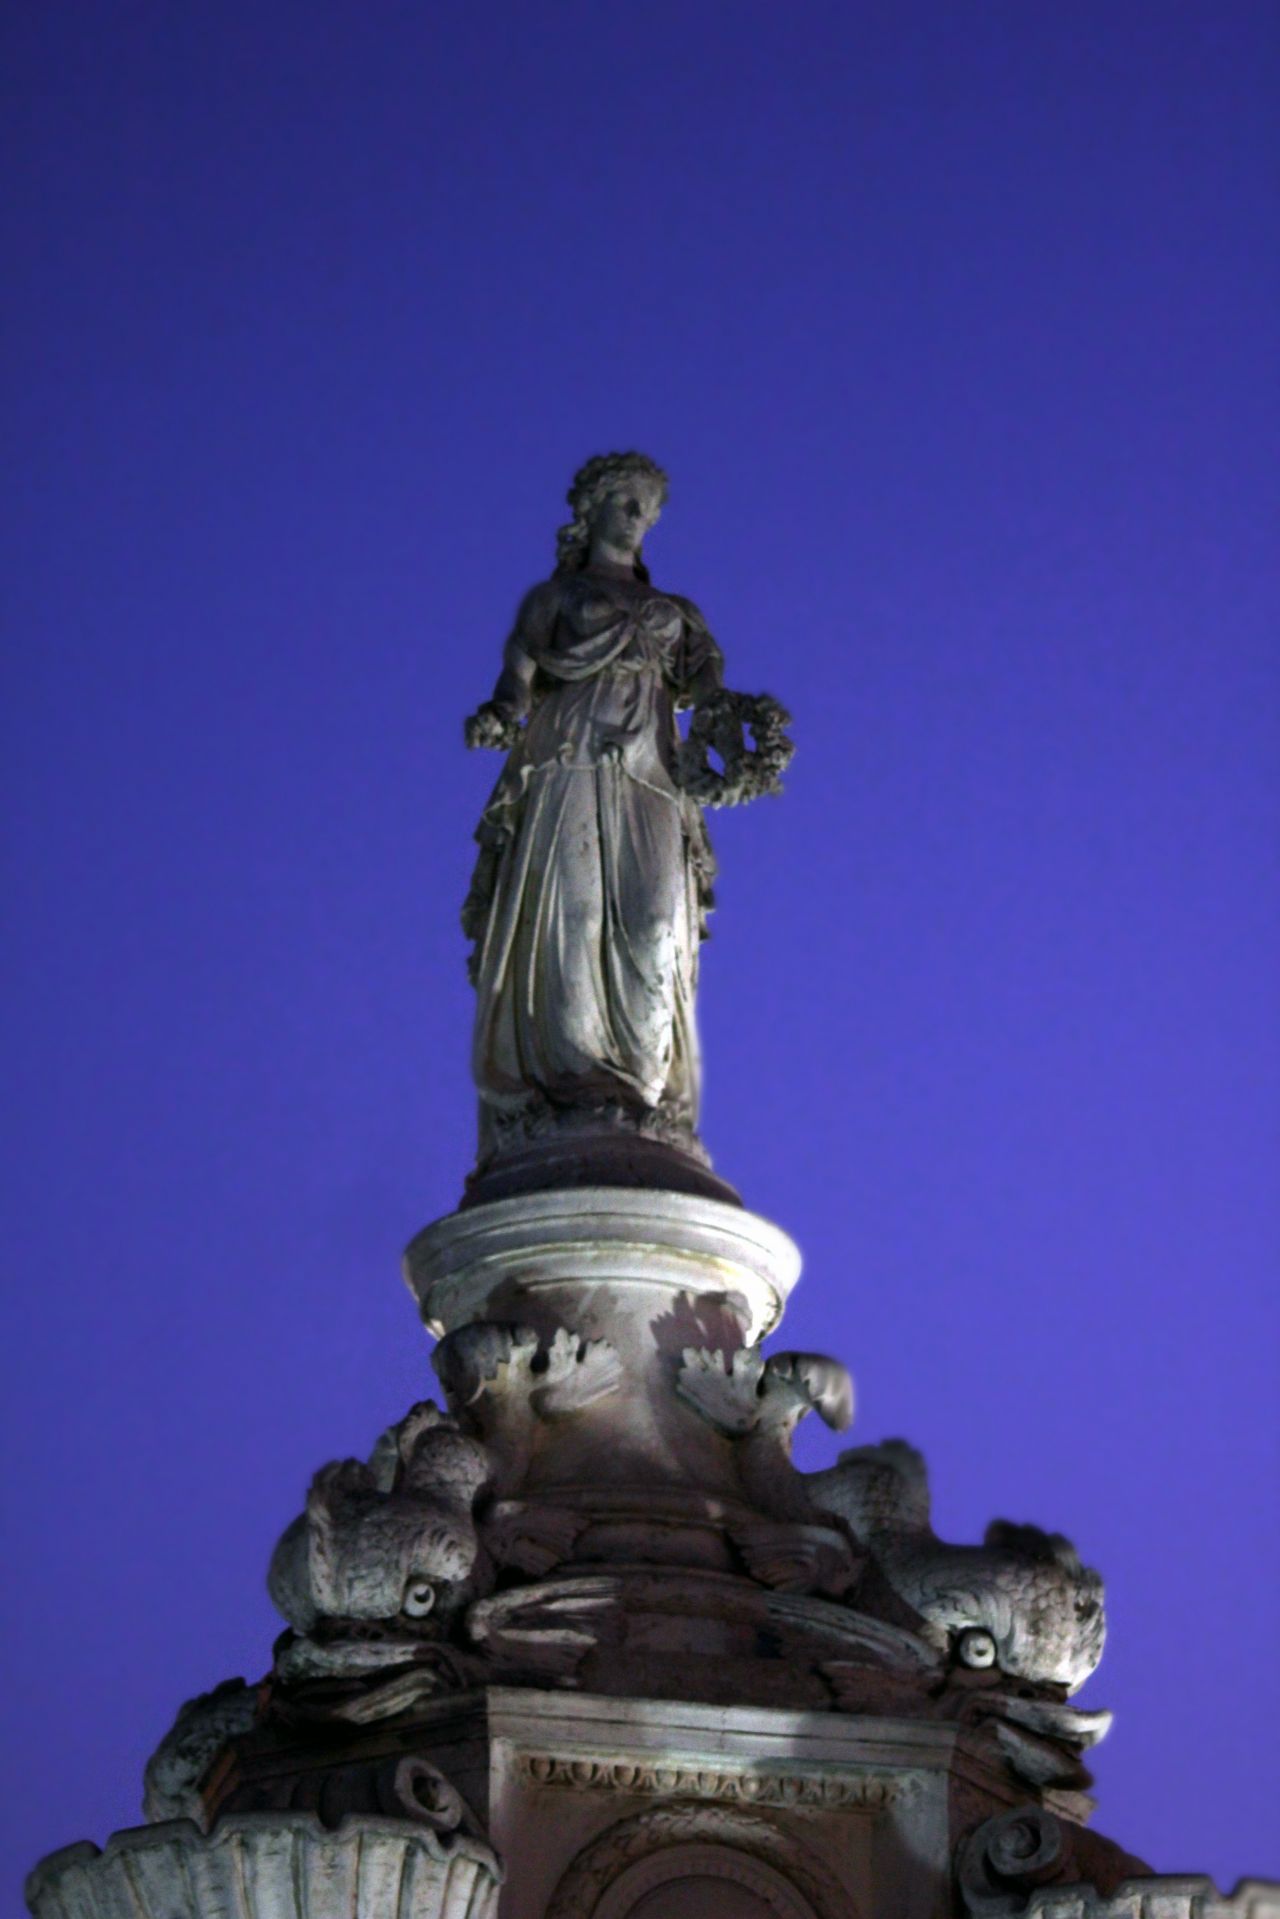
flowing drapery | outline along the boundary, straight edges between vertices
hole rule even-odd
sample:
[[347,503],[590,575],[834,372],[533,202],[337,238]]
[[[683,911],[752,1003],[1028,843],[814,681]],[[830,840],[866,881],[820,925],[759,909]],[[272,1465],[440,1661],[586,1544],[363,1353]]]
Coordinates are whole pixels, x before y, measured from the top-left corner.
[[529,597],[513,637],[497,698],[512,712],[524,703],[530,715],[480,821],[481,856],[467,914],[477,945],[473,971],[478,992],[472,1068],[482,1101],[511,1111],[539,1093],[558,1105],[622,1104],[664,1110],[689,1129],[697,1122],[698,1062],[694,1009],[698,951],[712,868],[701,812],[675,783],[676,707],[693,687],[719,682],[719,656],[695,608],[640,586],[585,574],[552,581]]

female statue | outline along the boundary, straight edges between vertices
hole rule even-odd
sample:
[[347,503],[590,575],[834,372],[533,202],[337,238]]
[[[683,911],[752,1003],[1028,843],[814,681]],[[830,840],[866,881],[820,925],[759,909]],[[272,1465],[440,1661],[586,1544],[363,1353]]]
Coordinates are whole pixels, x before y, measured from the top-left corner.
[[[466,723],[467,744],[507,750],[507,762],[476,829],[480,851],[462,922],[474,944],[470,972],[477,992],[472,1070],[481,1100],[481,1165],[531,1147],[590,1155],[584,1133],[618,1133],[666,1142],[706,1162],[696,1143],[698,1056],[694,1012],[698,948],[712,900],[714,865],[699,803],[724,803],[774,789],[790,751],[782,708],[722,691],[720,652],[693,602],[652,587],[641,549],[665,502],[668,478],[650,458],[628,452],[592,458],[576,476],[568,496],[573,518],[558,533],[556,571],[527,595],[519,609],[494,694]],[[690,742],[681,743],[675,715],[694,708]],[[705,763],[708,744],[725,759],[724,776]],[[755,734],[755,752],[746,749],[744,718]]]

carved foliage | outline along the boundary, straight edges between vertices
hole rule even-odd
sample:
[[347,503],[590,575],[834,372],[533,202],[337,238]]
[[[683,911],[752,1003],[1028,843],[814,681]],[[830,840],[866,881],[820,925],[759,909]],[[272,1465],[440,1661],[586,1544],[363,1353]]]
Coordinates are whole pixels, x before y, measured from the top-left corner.
[[432,1352],[432,1363],[452,1411],[460,1418],[467,1409],[475,1408],[485,1395],[506,1401],[528,1395],[533,1385],[532,1371],[539,1345],[538,1334],[529,1327],[492,1322],[474,1322],[445,1335]]
[[565,1328],[558,1329],[544,1350],[532,1328],[499,1323],[477,1322],[454,1330],[438,1343],[431,1358],[452,1409],[486,1434],[514,1435],[526,1431],[532,1415],[549,1420],[580,1410],[615,1392],[621,1382],[621,1363],[614,1347],[606,1340],[587,1341]]
[[[713,808],[740,804],[762,795],[780,793],[782,777],[796,750],[786,730],[792,717],[777,700],[767,695],[750,695],[719,689],[696,707],[679,754],[678,777],[683,789],[705,806]],[[711,755],[717,755],[723,771],[714,764]],[[748,730],[755,744],[748,745]]]
[[492,1530],[486,1525],[486,1539],[500,1562],[531,1572],[545,1570],[559,1558],[554,1542],[566,1532],[568,1524],[549,1515],[544,1522],[528,1508],[511,1503],[523,1486],[539,1423],[563,1419],[617,1392],[623,1372],[617,1350],[606,1340],[587,1341],[566,1328],[559,1328],[545,1346],[532,1328],[497,1322],[475,1322],[454,1330],[438,1343],[431,1359],[456,1418],[481,1440],[492,1465],[491,1495],[497,1500]]
[[852,1422],[853,1390],[849,1373],[840,1363],[820,1355],[788,1352],[764,1357],[755,1347],[738,1349],[730,1356],[717,1349],[685,1349],[677,1379],[677,1392],[719,1430],[735,1438],[762,1428],[778,1436],[788,1458],[791,1435],[801,1419],[814,1409],[832,1429],[843,1430]]
[[734,1440],[743,1493],[760,1517],[752,1523],[736,1525],[731,1533],[750,1575],[780,1590],[843,1593],[854,1584],[859,1564],[842,1532],[826,1524],[810,1502],[805,1481],[791,1463],[791,1448],[795,1427],[813,1409],[832,1427],[842,1430],[852,1419],[853,1391],[849,1373],[840,1363],[816,1354],[784,1353],[764,1358],[754,1346],[728,1354],[718,1349],[685,1349],[675,1383],[678,1395],[718,1431]]
[[729,1436],[739,1436],[752,1430],[760,1417],[760,1389],[763,1373],[763,1360],[757,1348],[741,1348],[728,1357],[722,1350],[686,1348],[681,1367],[677,1377],[677,1393],[712,1425]]
[[543,1419],[553,1419],[581,1410],[614,1393],[621,1382],[621,1361],[614,1347],[606,1340],[584,1342],[578,1335],[560,1327],[546,1351],[544,1372],[535,1384],[531,1396],[534,1409]]

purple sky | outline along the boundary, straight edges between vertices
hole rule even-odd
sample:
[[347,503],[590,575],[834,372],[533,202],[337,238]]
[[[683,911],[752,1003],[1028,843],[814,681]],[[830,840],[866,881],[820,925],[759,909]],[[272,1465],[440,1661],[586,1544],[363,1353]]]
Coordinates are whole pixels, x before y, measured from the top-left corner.
[[[1108,1578],[1112,1644],[1082,1700],[1118,1710],[1098,1763],[1101,1828],[1166,1871],[1274,1872],[1280,1670],[1277,1413],[1280,1093],[1277,624],[1277,96],[1280,20],[1271,4],[1161,0],[591,5],[44,3],[7,14],[6,362],[16,434],[3,576],[11,644],[5,703],[8,1329],[6,1886],[45,1849],[137,1821],[140,1766],[185,1696],[269,1661],[265,1560],[321,1461],[356,1451],[434,1383],[396,1258],[412,1231],[455,1204],[473,1139],[460,906],[474,820],[497,762],[463,755],[460,719],[488,693],[517,595],[548,569],[569,475],[588,452],[638,443],[672,470],[671,505],[648,550],[656,579],[702,604],[739,688],[773,690],[793,708],[799,748],[786,799],[712,818],[723,878],[702,990],[707,1142],[748,1203],[795,1233],[808,1261],[783,1339],[845,1358],[860,1387],[856,1440],[906,1433],[930,1456],[939,1531],[971,1539],[994,1514],[1065,1529]],[[805,1431],[806,1465],[837,1444]]]

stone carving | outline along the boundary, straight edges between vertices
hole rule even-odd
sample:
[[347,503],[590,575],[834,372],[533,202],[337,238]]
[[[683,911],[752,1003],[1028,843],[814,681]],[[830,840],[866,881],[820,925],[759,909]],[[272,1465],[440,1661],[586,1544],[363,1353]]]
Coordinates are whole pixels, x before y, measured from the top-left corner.
[[439,1340],[431,1359],[450,1406],[460,1422],[482,1439],[491,1467],[493,1493],[500,1498],[519,1489],[524,1480],[538,1421],[552,1421],[582,1409],[617,1391],[621,1378],[621,1363],[615,1348],[606,1340],[586,1341],[564,1327],[557,1330],[544,1349],[533,1329],[494,1322],[473,1322]]
[[247,1685],[243,1678],[233,1678],[182,1705],[173,1726],[147,1763],[144,1775],[144,1812],[148,1821],[155,1822],[185,1818],[204,1825],[204,1807],[198,1788],[214,1759],[230,1740],[249,1731],[257,1717],[261,1689]]
[[1221,1894],[1210,1879],[1199,1876],[1156,1875],[1124,1881],[1107,1897],[1088,1884],[1075,1884],[1033,1892],[1025,1908],[1026,1919],[1280,1919],[1280,1885],[1273,1882],[1242,1880],[1231,1895]]
[[781,1871],[759,1858],[713,1840],[679,1842],[656,1850],[633,1862],[612,1880],[593,1910],[592,1919],[637,1919],[641,1915],[718,1911],[731,1912],[739,1919],[817,1919],[812,1905]]
[[[1115,1850],[1040,1806],[1027,1804],[987,1820],[965,1839],[956,1855],[956,1878],[966,1919],[1280,1919],[1280,1884],[1244,1880],[1226,1897],[1205,1877],[1149,1875],[1115,1880]],[[1092,1881],[1095,1874],[1107,1880],[1108,1890],[1100,1890]]]
[[[1052,1790],[1060,1807],[1073,1798],[1082,1817],[1087,1817],[1092,1805],[1083,1792],[1093,1781],[1080,1756],[1104,1737],[1112,1724],[1112,1714],[1102,1709],[1084,1713],[1060,1699],[1029,1697],[1025,1689],[1011,1690],[996,1672],[975,1673],[953,1668],[951,1687],[940,1698],[939,1707],[946,1715],[988,1737],[1003,1763],[1015,1778],[1038,1793]],[[961,1686],[960,1680],[976,1683]]]
[[405,1803],[399,1817],[351,1816],[330,1831],[311,1813],[234,1814],[223,1818],[207,1837],[187,1820],[136,1828],[116,1834],[103,1850],[84,1842],[48,1856],[29,1877],[25,1894],[34,1919],[116,1919],[123,1914],[155,1915],[155,1919],[209,1919],[212,1914],[233,1913],[244,1919],[282,1919],[282,1915],[320,1914],[327,1919],[494,1919],[503,1873],[494,1852],[482,1839],[449,1824],[450,1815],[432,1786],[416,1773],[405,1776]]
[[791,1439],[799,1422],[813,1409],[835,1430],[847,1429],[853,1417],[853,1390],[851,1377],[841,1363],[816,1354],[783,1353],[764,1358],[756,1347],[738,1349],[730,1356],[719,1350],[686,1348],[677,1378],[677,1392],[717,1428],[733,1437],[756,1433],[777,1441],[780,1456],[789,1462]]
[[1062,1823],[1044,1807],[1030,1805],[1002,1813],[984,1823],[964,1841],[957,1855],[956,1874],[965,1907],[973,1919],[1010,1919],[1022,1912],[1032,1891],[1064,1876],[1071,1856]]
[[[303,1635],[285,1639],[276,1652],[274,1675],[281,1688],[271,1694],[266,1715],[273,1720],[293,1725],[341,1724],[363,1725],[399,1715],[422,1700],[482,1683],[489,1675],[486,1663],[459,1646],[385,1629],[351,1626],[328,1639]],[[339,1690],[330,1685],[333,1680],[349,1682]]]
[[760,1400],[764,1363],[758,1349],[744,1347],[727,1356],[722,1350],[685,1348],[676,1382],[677,1392],[717,1429],[733,1438],[753,1430],[761,1413]]
[[[575,1114],[692,1146],[698,1111],[698,1052],[693,1018],[698,949],[712,901],[714,864],[698,801],[725,803],[775,789],[790,752],[783,710],[772,701],[723,696],[720,652],[692,601],[653,588],[641,548],[666,501],[667,477],[648,457],[634,452],[594,457],[576,475],[568,496],[573,518],[559,533],[556,572],[527,595],[517,614],[493,697],[466,722],[467,745],[507,751],[508,759],[476,830],[480,850],[463,916],[477,998],[472,1071],[481,1100],[481,1163]],[[675,714],[682,706],[695,709],[694,740],[682,752]],[[705,757],[709,746],[724,756],[725,772],[714,781]]]
[[1079,1791],[1093,1782],[1080,1759],[1080,1754],[1104,1738],[1114,1718],[1110,1711],[1080,1712],[1064,1704],[1021,1698],[1004,1692],[993,1702],[992,1721],[997,1744],[1012,1774],[1037,1790]]
[[584,1341],[576,1334],[561,1327],[553,1337],[546,1354],[546,1372],[530,1397],[535,1410],[544,1419],[557,1418],[585,1408],[617,1391],[621,1378],[621,1362],[614,1348],[606,1340]]
[[[570,1569],[533,1584],[515,1582],[474,1603],[465,1619],[472,1643],[491,1661],[491,1683],[533,1683],[626,1697],[634,1687],[715,1703],[776,1705],[871,1712],[901,1711],[914,1717],[943,1718],[934,1697],[946,1683],[945,1661],[935,1649],[911,1633],[832,1599],[692,1568],[623,1566],[611,1571]],[[860,1689],[855,1699],[849,1675],[856,1675]]]
[[492,1322],[474,1322],[442,1338],[433,1354],[433,1363],[451,1404],[459,1410],[473,1408],[486,1396],[505,1407],[517,1408],[522,1397],[541,1418],[552,1418],[580,1410],[617,1390],[622,1368],[614,1347],[605,1340],[583,1341],[578,1335],[561,1326],[542,1352],[537,1333],[528,1328]]
[[793,1769],[777,1772],[588,1758],[525,1754],[519,1760],[520,1773],[530,1785],[613,1791],[628,1794],[765,1806],[886,1810],[904,1791],[904,1781],[892,1775],[841,1776]]
[[805,1476],[814,1503],[844,1518],[870,1552],[896,1593],[918,1612],[941,1644],[949,1644],[960,1664],[971,1669],[996,1668],[1009,1676],[1076,1689],[1099,1664],[1105,1635],[1102,1581],[1096,1572],[1083,1566],[1069,1540],[1033,1527],[993,1521],[980,1548],[948,1544],[938,1539],[931,1527],[926,1469],[921,1454],[901,1440],[889,1440],[877,1446],[847,1450],[832,1469]]
[[833,1529],[790,1520],[736,1520],[729,1525],[730,1536],[752,1578],[776,1590],[796,1594],[822,1593],[834,1598],[847,1595],[857,1583],[863,1562],[843,1535]]
[[815,1354],[781,1353],[765,1359],[754,1346],[727,1355],[718,1349],[685,1349],[677,1378],[677,1392],[715,1428],[737,1441],[736,1455],[744,1493],[763,1520],[731,1527],[732,1536],[753,1576],[780,1589],[843,1592],[852,1585],[858,1566],[847,1541],[830,1527],[814,1526],[821,1516],[809,1498],[806,1479],[791,1464],[792,1439],[799,1422],[813,1409],[835,1430],[844,1430],[853,1418],[853,1385],[847,1370],[836,1361]]
[[[662,1853],[670,1857],[679,1849],[718,1848],[727,1853],[726,1866],[735,1860],[747,1868],[753,1860],[780,1879],[779,1896],[773,1899],[762,1885],[766,1904],[781,1916],[807,1911],[817,1919],[848,1919],[849,1901],[845,1891],[822,1861],[790,1833],[745,1807],[675,1802],[615,1823],[580,1852],[561,1879],[546,1909],[546,1919],[589,1919],[607,1897],[609,1888],[638,1862]],[[697,1884],[707,1873],[691,1862],[690,1878]],[[751,1884],[745,1872],[740,1883]]]
[[450,1411],[421,1403],[382,1436],[369,1458],[324,1466],[272,1559],[269,1590],[290,1625],[260,1688],[236,1679],[187,1704],[146,1769],[146,1828],[51,1856],[32,1874],[27,1896],[40,1919],[495,1919],[501,1867],[443,1761],[501,1832],[521,1836],[511,1911],[551,1919],[737,1911],[783,1919],[846,1919],[855,1910],[1009,1919],[1280,1919],[1280,1894],[1252,1885],[1225,1900],[1204,1880],[1140,1880],[1141,1862],[1087,1832],[1085,1753],[1110,1721],[1066,1703],[1103,1650],[1102,1586],[1063,1537],[997,1522],[981,1546],[948,1545],[933,1533],[923,1460],[901,1441],[847,1451],[830,1471],[801,1475],[791,1461],[795,1428],[813,1410],[836,1431],[851,1424],[853,1384],[842,1365],[813,1353],[762,1354],[800,1270],[797,1248],[713,1175],[697,1139],[696,970],[715,871],[702,811],[775,792],[793,751],[782,706],[723,688],[720,653],[693,603],[653,589],[640,554],[667,492],[661,470],[636,453],[591,460],[575,478],[555,574],[522,603],[493,698],[466,722],[467,742],[508,756],[477,830],[479,852],[464,915],[477,998],[472,1069],[481,1102],[481,1166],[459,1211],[419,1233],[405,1259]]
[[278,1764],[262,1763],[262,1753],[243,1755],[251,1772],[233,1784],[230,1798],[217,1807],[219,1817],[242,1813],[310,1813],[331,1830],[351,1818],[397,1819],[425,1827],[447,1838],[460,1833],[482,1844],[486,1836],[467,1803],[449,1778],[417,1750],[387,1749],[379,1738],[362,1741],[353,1737],[350,1725],[342,1729],[342,1737],[325,1737],[318,1723],[308,1725],[306,1745],[297,1753],[301,1763],[283,1771]]
[[514,1588],[477,1602],[467,1615],[467,1628],[474,1642],[484,1648],[501,1668],[536,1676],[541,1681],[573,1681],[584,1658],[600,1643],[600,1625],[618,1612],[624,1591],[623,1583],[610,1575],[586,1574],[558,1579],[542,1587]]
[[[785,731],[792,718],[779,702],[767,696],[747,696],[722,689],[700,704],[693,713],[688,734],[678,753],[678,778],[682,789],[705,806],[717,807],[737,805],[761,795],[781,792],[781,778],[794,754],[794,745]],[[747,746],[748,729],[755,746]],[[715,766],[711,754],[718,756],[720,767]]]
[[304,1513],[285,1531],[272,1560],[268,1585],[274,1603],[296,1631],[309,1635],[320,1621],[394,1621],[415,1631],[434,1615],[431,1631],[445,1624],[475,1587],[480,1548],[472,1513],[475,1497],[490,1475],[489,1461],[482,1448],[428,1401],[415,1407],[380,1439],[367,1464],[351,1459],[326,1466],[314,1477]]
[[490,1320],[463,1325],[439,1340],[432,1353],[432,1364],[455,1417],[479,1419],[479,1402],[488,1396],[484,1412],[491,1426],[498,1415],[518,1416],[522,1426],[527,1423],[528,1406],[534,1385],[533,1366],[539,1350],[539,1337],[534,1329]]

